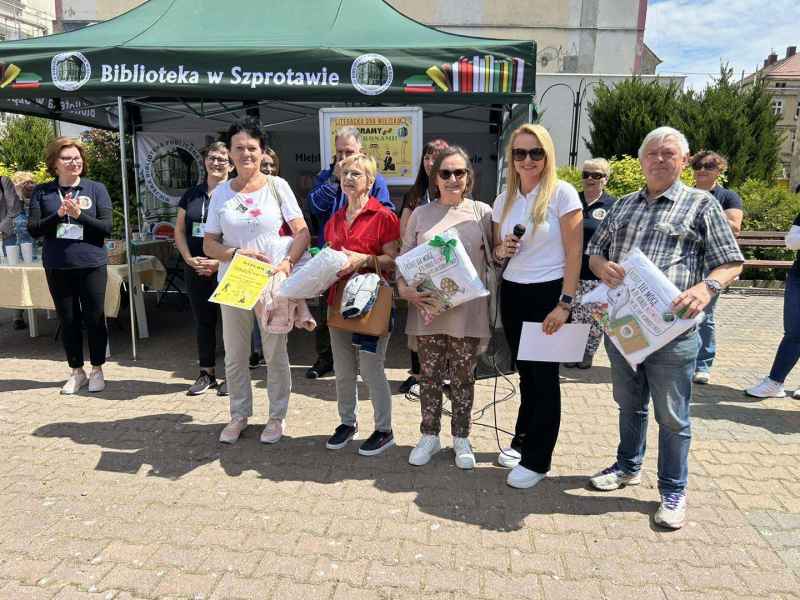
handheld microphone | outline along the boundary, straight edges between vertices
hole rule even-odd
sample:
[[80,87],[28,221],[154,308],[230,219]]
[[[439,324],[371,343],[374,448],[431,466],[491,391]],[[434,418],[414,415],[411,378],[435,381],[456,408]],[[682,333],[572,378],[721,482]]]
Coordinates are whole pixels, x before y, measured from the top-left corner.
[[521,239],[524,235],[526,231],[526,225],[524,224],[518,224],[514,226],[512,234],[519,239]]

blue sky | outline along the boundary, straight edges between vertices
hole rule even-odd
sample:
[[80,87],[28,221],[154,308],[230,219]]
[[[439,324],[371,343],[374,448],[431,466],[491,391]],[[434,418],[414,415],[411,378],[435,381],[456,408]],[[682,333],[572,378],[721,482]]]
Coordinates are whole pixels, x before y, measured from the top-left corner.
[[660,74],[687,74],[687,85],[701,90],[709,80],[711,74],[718,74],[720,62],[728,62],[739,78],[743,70],[748,74],[761,65],[772,49],[782,59],[788,46],[800,46],[800,3],[796,0],[656,0],[649,0],[645,36],[645,42],[663,61],[656,71]]

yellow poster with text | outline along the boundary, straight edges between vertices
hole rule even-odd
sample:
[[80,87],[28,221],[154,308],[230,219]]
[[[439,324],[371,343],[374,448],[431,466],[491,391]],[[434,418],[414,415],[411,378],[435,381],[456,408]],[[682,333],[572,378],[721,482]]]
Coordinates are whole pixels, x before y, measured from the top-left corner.
[[413,147],[415,132],[411,116],[396,114],[383,114],[362,115],[355,114],[351,115],[334,117],[331,122],[331,149],[335,144],[335,132],[344,127],[357,127],[362,137],[362,152],[375,159],[379,173],[388,179],[413,177],[416,169]]
[[269,263],[238,254],[234,258],[209,300],[216,303],[247,310],[252,310],[272,276],[273,268]]

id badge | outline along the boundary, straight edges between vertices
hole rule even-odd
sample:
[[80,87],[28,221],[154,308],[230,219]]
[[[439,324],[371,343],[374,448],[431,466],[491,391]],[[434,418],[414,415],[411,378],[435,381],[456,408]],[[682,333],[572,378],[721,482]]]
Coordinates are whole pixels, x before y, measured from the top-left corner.
[[203,238],[204,236],[205,223],[194,222],[192,225],[192,236],[198,238]]
[[60,223],[57,228],[57,238],[62,239],[83,240],[83,225],[72,223]]

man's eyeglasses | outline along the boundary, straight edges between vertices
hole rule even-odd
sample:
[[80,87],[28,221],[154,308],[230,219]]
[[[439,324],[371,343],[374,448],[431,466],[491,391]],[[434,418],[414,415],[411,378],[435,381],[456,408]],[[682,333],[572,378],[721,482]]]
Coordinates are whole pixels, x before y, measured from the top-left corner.
[[582,178],[585,179],[591,179],[598,180],[603,179],[606,175],[602,173],[594,172],[583,171],[582,174]]
[[700,163],[692,167],[694,171],[703,171],[701,170],[710,171],[714,171],[718,169],[717,163],[713,162],[706,162],[704,163]]
[[453,175],[458,181],[464,178],[468,172],[467,169],[456,169],[452,170],[444,169],[440,169],[438,172],[438,177],[445,181],[449,180]]
[[520,148],[512,148],[512,156],[514,161],[524,161],[526,157],[530,157],[534,161],[542,161],[546,156],[545,150],[540,147],[528,149]]

